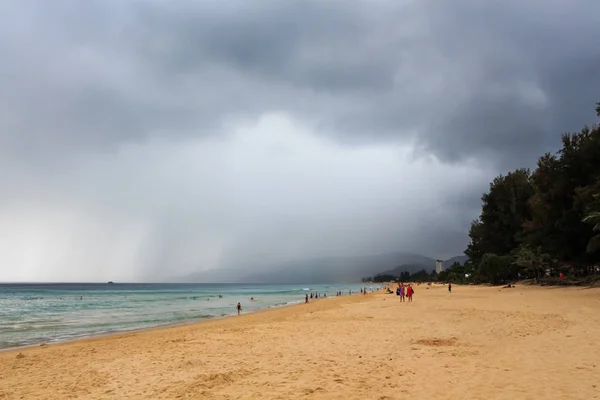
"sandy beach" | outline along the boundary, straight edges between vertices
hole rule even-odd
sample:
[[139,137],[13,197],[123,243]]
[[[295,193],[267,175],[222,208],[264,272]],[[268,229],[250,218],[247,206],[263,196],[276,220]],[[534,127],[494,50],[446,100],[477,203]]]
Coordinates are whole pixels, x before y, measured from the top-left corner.
[[324,299],[311,303],[178,327],[158,329],[48,346],[41,346],[0,352],[0,399],[408,399],[600,399],[600,289],[519,287],[510,289],[454,286],[452,294],[444,287],[429,288],[418,286],[413,304],[399,302],[397,296],[380,293]]

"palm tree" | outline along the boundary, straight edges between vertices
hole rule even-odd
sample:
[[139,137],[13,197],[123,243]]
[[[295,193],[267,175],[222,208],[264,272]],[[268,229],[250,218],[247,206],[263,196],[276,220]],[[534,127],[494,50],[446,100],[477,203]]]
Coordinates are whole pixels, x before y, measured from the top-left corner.
[[533,249],[527,246],[520,246],[516,255],[516,259],[514,263],[518,266],[530,270],[535,276],[536,281],[539,277],[539,271],[543,269],[546,264],[550,261],[550,257],[547,253],[542,253],[541,246]]
[[[599,232],[600,232],[600,194],[596,194],[594,197],[594,201],[589,205],[588,209],[588,213],[582,221],[594,225],[593,230]],[[600,233],[591,238],[587,246],[587,252],[592,253],[598,251],[600,248]]]

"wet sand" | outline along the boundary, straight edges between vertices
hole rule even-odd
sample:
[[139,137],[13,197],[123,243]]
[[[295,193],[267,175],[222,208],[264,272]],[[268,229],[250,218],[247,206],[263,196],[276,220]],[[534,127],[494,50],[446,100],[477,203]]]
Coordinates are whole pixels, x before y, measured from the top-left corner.
[[510,289],[454,286],[451,295],[444,286],[430,289],[418,286],[412,304],[399,302],[397,296],[380,293],[324,299],[311,303],[178,327],[136,332],[55,345],[0,352],[0,399],[379,399],[600,399],[600,289],[518,287]]

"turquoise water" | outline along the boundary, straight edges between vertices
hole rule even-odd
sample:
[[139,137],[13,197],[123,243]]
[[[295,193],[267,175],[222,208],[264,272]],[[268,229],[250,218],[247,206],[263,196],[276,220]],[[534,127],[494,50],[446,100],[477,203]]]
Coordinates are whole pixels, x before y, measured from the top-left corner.
[[236,314],[236,305],[240,301],[244,313],[274,307],[303,302],[306,293],[326,293],[328,297],[334,297],[339,289],[346,296],[351,289],[353,293],[359,292],[362,285],[261,285],[223,284],[0,284],[0,348],[4,348],[62,341],[102,334],[197,321]]

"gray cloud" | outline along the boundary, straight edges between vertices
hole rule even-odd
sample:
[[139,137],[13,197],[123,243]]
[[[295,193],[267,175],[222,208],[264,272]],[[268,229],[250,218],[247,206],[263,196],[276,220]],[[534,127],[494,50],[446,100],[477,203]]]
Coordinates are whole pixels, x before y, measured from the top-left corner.
[[[20,204],[13,216],[31,209],[70,209],[103,221],[96,230],[99,237],[110,237],[115,230],[135,231],[123,243],[139,242],[141,256],[125,255],[113,264],[138,265],[132,271],[159,271],[165,264],[218,266],[224,259],[237,260],[252,252],[276,259],[311,253],[380,252],[403,246],[423,252],[452,255],[463,249],[468,221],[477,214],[477,201],[492,175],[520,166],[532,166],[537,155],[556,148],[560,132],[575,130],[594,120],[593,106],[600,91],[599,2],[592,0],[483,3],[475,0],[367,1],[207,2],[115,1],[59,1],[0,4],[0,54],[0,161],[1,205]],[[409,170],[418,177],[409,184],[388,174],[382,188],[369,186],[373,177],[342,178],[362,171],[383,174],[365,165],[355,168],[346,162],[374,163],[359,152],[376,146],[400,152],[412,147],[414,158],[399,157],[388,165],[389,171]],[[420,185],[437,193],[438,201],[449,208],[435,217],[418,207],[419,219],[400,209],[416,207]],[[343,172],[321,181],[311,161],[344,158]],[[319,146],[284,134],[285,140],[257,131],[275,129],[272,125],[318,139]],[[443,178],[444,188],[435,189],[436,159],[455,169],[455,175]],[[374,206],[358,194],[369,190],[396,203]],[[293,191],[313,193],[315,199],[302,204],[288,199]],[[260,122],[266,116],[280,114],[293,125]],[[301,153],[308,170],[283,160]],[[350,205],[337,215],[330,206],[346,199]],[[201,257],[192,250],[203,244],[213,248]],[[289,177],[275,179],[278,168],[289,168]],[[91,238],[78,245],[92,250]],[[338,187],[337,192],[321,191],[322,186]],[[298,207],[305,209],[301,217],[291,216]],[[249,165],[264,160],[262,171]],[[256,141],[245,141],[240,128]],[[480,172],[466,173],[465,164]],[[49,224],[40,216],[40,230]]]
[[[43,137],[49,135],[63,143],[96,145],[120,143],[164,131],[197,134],[214,130],[213,124],[230,115],[254,116],[277,107],[322,122],[340,139],[349,141],[398,140],[409,136],[443,158],[456,160],[480,151],[493,150],[502,161],[506,156],[513,163],[555,143],[558,132],[576,129],[593,115],[590,110],[600,85],[596,18],[600,6],[595,1],[527,3],[513,1],[483,5],[471,0],[452,2],[436,1],[352,3],[305,1],[277,3],[235,2],[225,7],[216,3],[112,2],[86,2],[73,7],[37,4],[33,9],[15,6],[6,18],[13,17],[1,48],[8,52],[2,82],[12,95],[2,105],[14,105],[6,130],[14,141],[4,145],[25,148],[48,145]],[[11,132],[18,128],[28,131],[17,139]]]

